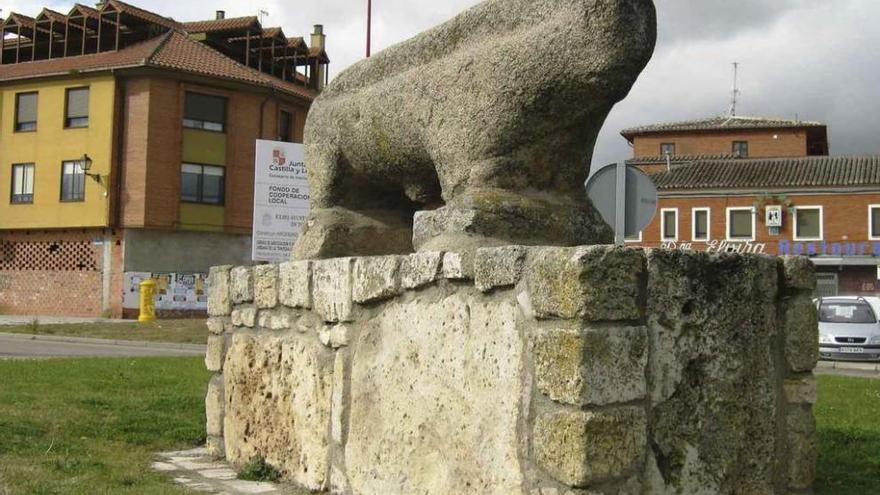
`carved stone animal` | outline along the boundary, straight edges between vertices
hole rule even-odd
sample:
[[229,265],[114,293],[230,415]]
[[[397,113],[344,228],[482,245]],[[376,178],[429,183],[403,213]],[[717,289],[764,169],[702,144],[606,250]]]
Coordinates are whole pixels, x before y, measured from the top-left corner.
[[293,253],[296,259],[401,253],[417,250],[467,249],[482,246],[514,244],[576,245],[611,241],[611,232],[585,196],[584,187],[597,134],[613,105],[625,97],[652,55],[656,37],[656,13],[651,0],[486,0],[445,23],[356,64],[341,73],[315,101],[307,118],[305,137],[312,211]]

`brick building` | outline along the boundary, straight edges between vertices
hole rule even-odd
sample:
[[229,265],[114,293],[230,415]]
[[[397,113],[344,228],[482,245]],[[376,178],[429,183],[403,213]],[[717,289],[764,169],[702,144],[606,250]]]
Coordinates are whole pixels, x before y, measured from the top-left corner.
[[3,23],[4,38],[0,44],[0,190],[10,194],[0,202],[0,312],[94,316],[136,312],[135,287],[140,279],[153,276],[160,283],[159,307],[168,312],[198,310],[205,306],[204,279],[209,265],[248,262],[253,201],[255,139],[301,142],[305,118],[312,101],[326,82],[328,60],[322,26],[316,26],[309,47],[302,38],[288,38],[280,28],[263,28],[256,17],[227,18],[219,10],[213,20],[182,23],[116,0],[108,0],[95,9],[77,4],[65,15],[46,8],[35,18],[12,12]]
[[[827,129],[821,123],[747,118],[747,124],[718,123],[720,119],[629,129],[621,133],[634,144],[635,157],[627,162],[649,172],[657,185],[659,197],[658,212],[651,224],[639,236],[626,240],[632,245],[716,252],[739,252],[806,255],[811,257],[819,272],[820,295],[848,294],[863,295],[880,293],[880,156],[828,156]],[[673,144],[675,148],[661,147],[661,143]],[[669,151],[668,157],[656,155],[662,151]],[[696,155],[677,155],[678,150]],[[719,126],[736,126],[726,131]],[[754,127],[746,132],[745,125]]]

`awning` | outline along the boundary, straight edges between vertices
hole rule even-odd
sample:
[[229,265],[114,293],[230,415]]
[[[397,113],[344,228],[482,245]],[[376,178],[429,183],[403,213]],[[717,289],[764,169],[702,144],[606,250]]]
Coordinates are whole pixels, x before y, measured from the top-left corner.
[[856,256],[834,257],[820,257],[818,256],[810,258],[814,265],[819,266],[880,266],[880,258],[868,256]]

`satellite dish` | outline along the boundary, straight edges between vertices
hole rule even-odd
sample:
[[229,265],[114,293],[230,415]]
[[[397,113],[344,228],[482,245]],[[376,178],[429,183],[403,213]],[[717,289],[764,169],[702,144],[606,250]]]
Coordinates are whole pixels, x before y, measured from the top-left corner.
[[651,223],[656,213],[658,201],[656,186],[647,174],[638,168],[621,164],[611,164],[602,168],[590,177],[586,185],[587,195],[607,223],[615,229],[615,243],[623,244],[625,237],[637,235]]

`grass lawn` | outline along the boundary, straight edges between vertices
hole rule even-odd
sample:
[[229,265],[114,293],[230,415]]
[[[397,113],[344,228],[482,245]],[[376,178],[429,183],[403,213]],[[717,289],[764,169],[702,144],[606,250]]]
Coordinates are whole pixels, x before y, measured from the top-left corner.
[[204,368],[203,358],[185,358],[91,359],[23,361],[0,361],[0,495],[25,494],[162,494],[185,493],[149,468],[156,452],[191,448],[204,444],[204,397],[209,374]]
[[120,340],[150,341],[157,342],[206,344],[208,333],[204,319],[173,319],[171,320],[159,320],[150,323],[124,322],[76,324],[62,324],[44,325],[37,322],[24,325],[0,326],[0,332],[85,337]]
[[831,495],[861,495],[880,492],[880,380],[831,376],[819,376],[819,401],[814,410],[816,415],[819,434],[820,455],[817,472],[816,493]]

